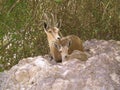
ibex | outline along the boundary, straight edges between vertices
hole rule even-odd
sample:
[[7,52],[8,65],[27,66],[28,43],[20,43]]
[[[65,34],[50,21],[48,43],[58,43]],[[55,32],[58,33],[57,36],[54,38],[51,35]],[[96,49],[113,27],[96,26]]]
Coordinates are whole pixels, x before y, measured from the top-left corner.
[[47,38],[49,45],[50,49],[50,53],[53,59],[57,62],[61,62],[62,60],[61,54],[60,53],[56,47],[54,45],[55,42],[62,43],[64,43],[70,39],[71,39],[72,43],[69,49],[68,53],[71,54],[73,50],[76,50],[83,51],[83,49],[82,40],[78,37],[74,35],[70,35],[66,37],[62,37],[62,39],[59,34],[60,21],[59,23],[55,22],[55,18],[54,18],[53,14],[51,14],[53,23],[54,24],[50,25],[51,22],[50,21],[48,18],[48,17],[45,13],[44,16],[46,19],[48,23],[44,22],[44,30],[47,36]]
[[59,34],[60,30],[59,32],[60,24],[61,23],[60,20],[58,24],[56,20],[55,22],[56,18],[56,16],[55,18],[53,14],[51,14],[52,18],[52,19],[51,21],[45,13],[44,16],[46,20],[46,22],[44,22],[44,30],[47,36],[47,38],[49,45],[50,49],[50,53],[53,59],[57,62],[61,62],[61,55],[58,51],[54,46],[53,44],[55,41],[60,39],[61,38]]
[[84,52],[83,45],[82,44],[82,40],[77,36],[73,35],[69,35],[69,36],[64,37],[59,40],[60,41],[57,40],[54,44],[54,45],[59,52],[60,52],[62,57],[62,61],[63,61],[75,58],[82,60],[82,61],[87,60],[87,57],[85,53]]

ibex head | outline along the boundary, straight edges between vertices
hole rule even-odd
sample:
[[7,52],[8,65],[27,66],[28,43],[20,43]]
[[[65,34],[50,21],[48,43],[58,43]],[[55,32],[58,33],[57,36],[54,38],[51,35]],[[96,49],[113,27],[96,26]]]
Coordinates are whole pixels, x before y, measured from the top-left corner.
[[47,35],[48,41],[48,42],[52,42],[50,41],[54,42],[56,40],[60,39],[59,31],[60,25],[61,27],[61,22],[59,21],[58,23],[56,20],[56,16],[55,16],[52,14],[51,13],[52,19],[49,19],[47,15],[45,13],[44,15],[45,20],[46,18],[46,22],[44,22],[44,30]]
[[[55,47],[61,53],[61,56],[62,56],[62,60],[66,59],[68,56],[69,55],[69,49],[72,43],[72,41],[70,39],[61,40],[57,41],[54,44]],[[64,39],[64,38],[63,38]]]

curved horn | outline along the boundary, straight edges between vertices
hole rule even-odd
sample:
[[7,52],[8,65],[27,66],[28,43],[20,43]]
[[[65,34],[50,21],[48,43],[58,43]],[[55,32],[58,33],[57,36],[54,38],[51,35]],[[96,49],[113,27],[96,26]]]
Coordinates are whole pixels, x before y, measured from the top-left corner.
[[55,25],[55,21],[53,13],[51,13],[52,18],[51,23],[54,27]]
[[48,21],[49,20],[47,14],[45,12],[43,15],[46,20]]
[[48,25],[49,27],[50,25],[50,21],[46,13],[43,13],[43,18],[44,16],[45,21]]

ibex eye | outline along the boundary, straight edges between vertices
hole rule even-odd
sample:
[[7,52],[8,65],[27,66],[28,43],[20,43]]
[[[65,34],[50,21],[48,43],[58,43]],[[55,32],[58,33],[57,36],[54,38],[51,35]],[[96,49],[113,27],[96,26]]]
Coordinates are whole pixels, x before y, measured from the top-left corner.
[[58,51],[61,53],[62,53],[62,51]]
[[48,31],[50,33],[53,31]]

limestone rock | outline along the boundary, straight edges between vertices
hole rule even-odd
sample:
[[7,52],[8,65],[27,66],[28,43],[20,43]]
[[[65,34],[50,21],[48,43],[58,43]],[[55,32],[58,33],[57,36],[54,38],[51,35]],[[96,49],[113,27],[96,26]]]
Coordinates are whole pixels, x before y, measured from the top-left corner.
[[120,90],[120,41],[108,40],[110,41],[92,39],[94,40],[87,41],[83,44],[86,49],[90,49],[90,51],[85,53],[90,56],[89,57],[87,61],[81,61],[77,59],[71,60],[66,61],[62,63],[56,63],[52,64],[52,63],[42,56],[26,58],[27,59],[20,60],[18,64],[14,66],[8,71],[6,71],[2,73],[0,73],[0,90]]

